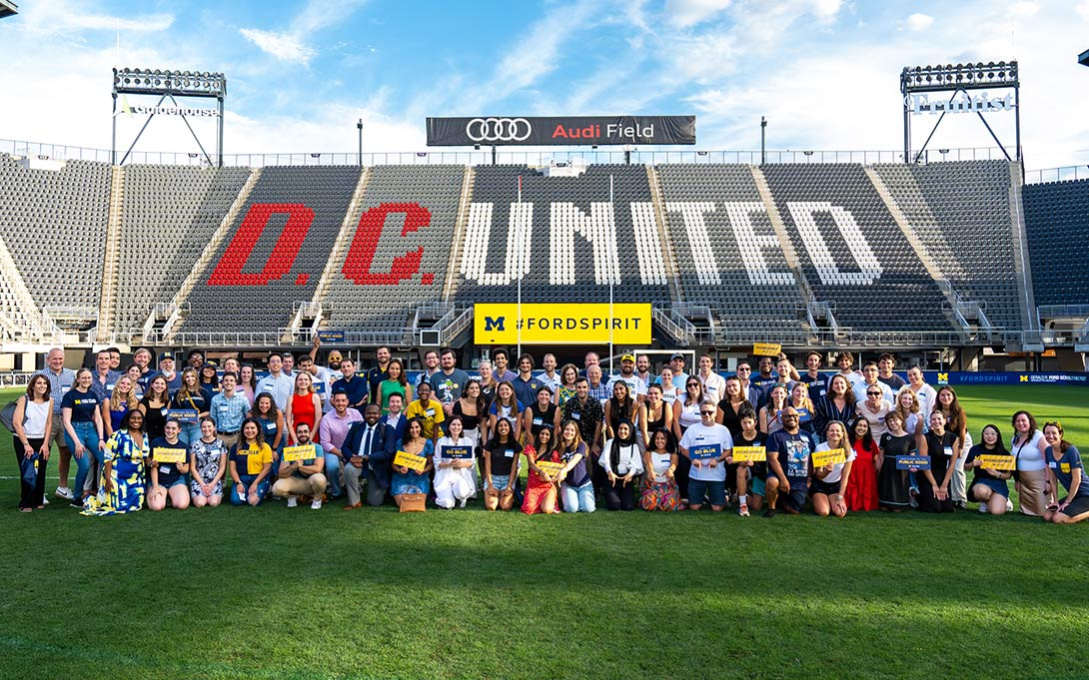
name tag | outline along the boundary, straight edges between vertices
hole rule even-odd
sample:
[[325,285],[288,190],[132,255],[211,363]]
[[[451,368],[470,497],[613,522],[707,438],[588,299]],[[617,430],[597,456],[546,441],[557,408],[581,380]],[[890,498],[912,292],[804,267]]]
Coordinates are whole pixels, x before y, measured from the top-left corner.
[[953,447],[946,446],[945,448],[944,446],[944,453],[947,457],[951,457],[953,454]]
[[225,405],[221,405],[219,408],[219,412],[225,414],[229,412],[229,407]]
[[169,408],[162,408],[161,411],[161,415],[165,418],[167,417],[169,412]]
[[577,422],[581,420],[581,414],[579,413],[574,413],[572,414],[571,415],[571,419]]
[[167,465],[160,465],[159,470],[160,474],[168,475],[172,473],[172,468]]
[[504,455],[507,458],[513,458],[514,454],[514,452],[512,449],[509,449],[505,450]]
[[111,392],[114,390],[115,386],[115,384],[107,384],[106,387],[107,391]]
[[1048,466],[1052,469],[1058,469],[1058,464],[1053,461],[1049,461]]
[[435,414],[435,410],[434,408],[430,408],[425,411],[426,415],[433,417]]
[[543,425],[543,418],[537,417],[538,418],[534,418],[532,422],[533,424],[538,426]]

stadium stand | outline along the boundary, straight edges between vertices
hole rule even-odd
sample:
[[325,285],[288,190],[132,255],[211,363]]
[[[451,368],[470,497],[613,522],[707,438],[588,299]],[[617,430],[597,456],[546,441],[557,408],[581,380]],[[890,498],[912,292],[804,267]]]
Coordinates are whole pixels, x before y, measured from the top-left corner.
[[109,213],[110,165],[75,160],[66,162],[57,169],[30,169],[8,154],[0,157],[0,233],[39,310],[49,307],[68,308],[77,307],[97,311],[102,284],[105,236]]
[[[518,166],[488,166],[476,168],[469,222],[463,243],[457,300],[476,302],[514,301],[517,293],[517,271],[523,270],[522,295],[525,302],[608,302],[610,280],[614,287],[615,302],[664,302],[670,300],[647,174],[645,166],[615,165],[592,165],[579,177],[546,177],[540,171]],[[523,176],[522,207],[518,206],[518,176]],[[610,177],[613,181],[614,210],[610,221]]]
[[1025,222],[1035,294],[1036,305],[1089,305],[1089,273],[1083,265],[1089,261],[1089,180],[1080,180],[1028,185],[1023,188]]
[[371,169],[362,204],[349,219],[354,226],[351,250],[346,250],[344,260],[337,263],[326,300],[330,307],[330,326],[338,329],[373,331],[396,330],[406,326],[412,309],[420,304],[440,301],[446,280],[466,167],[433,165],[429,166],[377,166]]
[[[818,300],[834,302],[836,321],[840,326],[860,330],[949,331],[952,326],[943,312],[945,297],[916,255],[861,166],[853,164],[785,164],[763,166],[761,170],[766,178],[793,244],[800,257],[805,275]],[[897,309],[897,315],[888,314],[889,309]]]
[[991,323],[1001,328],[1019,328],[1022,320],[1018,280],[1014,273],[1013,226],[1009,207],[1010,185],[1009,163],[1001,161],[951,162],[926,165],[884,164],[875,168],[901,210],[946,279],[963,298],[983,304]]
[[243,168],[198,168],[182,166],[136,166],[125,167],[125,189],[121,228],[118,286],[114,318],[117,329],[125,331],[141,328],[154,304],[170,302],[195,264],[247,179],[250,170]]
[[709,305],[724,324],[757,329],[799,329],[799,321],[793,316],[796,306],[804,303],[774,231],[749,165],[664,165],[657,168],[664,195],[666,219],[673,241],[685,302]]
[[318,283],[361,173],[360,167],[273,167],[265,169],[212,262],[214,268],[205,272],[186,300],[191,307],[181,327],[182,333],[275,332],[289,324],[295,302],[310,300]]

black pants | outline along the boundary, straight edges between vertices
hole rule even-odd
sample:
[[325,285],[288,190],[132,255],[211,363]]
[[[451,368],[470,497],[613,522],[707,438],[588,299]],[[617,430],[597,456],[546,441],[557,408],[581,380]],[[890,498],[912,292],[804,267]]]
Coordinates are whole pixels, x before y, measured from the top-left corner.
[[922,482],[919,487],[918,504],[920,511],[931,513],[950,513],[955,512],[954,504],[950,494],[944,501],[939,501],[933,492],[933,488],[921,474],[920,479]]
[[678,455],[678,464],[674,474],[674,478],[677,484],[679,494],[681,499],[688,499],[688,485],[691,466],[691,461],[683,455]]
[[639,478],[634,478],[629,483],[625,484],[622,478],[618,477],[615,483],[610,484],[606,475],[606,482],[605,499],[608,510],[613,511],[621,510],[626,511],[634,510],[636,506],[635,491],[639,484]]
[[[28,484],[22,476],[27,466],[33,466],[35,461],[25,459],[25,449],[18,437],[13,437],[13,445],[20,475],[21,490],[19,508],[34,508],[43,504],[46,478],[47,461],[38,456],[38,469],[35,485]],[[27,438],[31,448],[36,452],[40,450],[43,444],[43,439]]]

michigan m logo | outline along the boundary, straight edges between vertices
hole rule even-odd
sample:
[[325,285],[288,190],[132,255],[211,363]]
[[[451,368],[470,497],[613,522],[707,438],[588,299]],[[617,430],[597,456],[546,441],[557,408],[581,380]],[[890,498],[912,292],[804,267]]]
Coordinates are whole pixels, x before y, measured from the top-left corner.
[[485,331],[494,331],[505,332],[505,317],[500,317],[496,318],[485,316],[484,322],[485,324]]
[[944,385],[948,384],[948,373],[943,373],[939,372],[937,378],[939,385]]
[[1029,382],[1029,376],[1027,375],[1023,375],[1019,376],[1019,381],[1025,383]]

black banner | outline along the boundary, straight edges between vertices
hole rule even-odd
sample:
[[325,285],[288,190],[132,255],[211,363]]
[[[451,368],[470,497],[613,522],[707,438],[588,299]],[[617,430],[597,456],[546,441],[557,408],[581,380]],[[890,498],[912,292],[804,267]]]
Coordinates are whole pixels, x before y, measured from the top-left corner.
[[653,144],[657,145],[696,144],[696,116],[641,116],[593,117],[577,116],[573,117],[487,117],[465,118],[427,118],[427,146],[545,146]]

